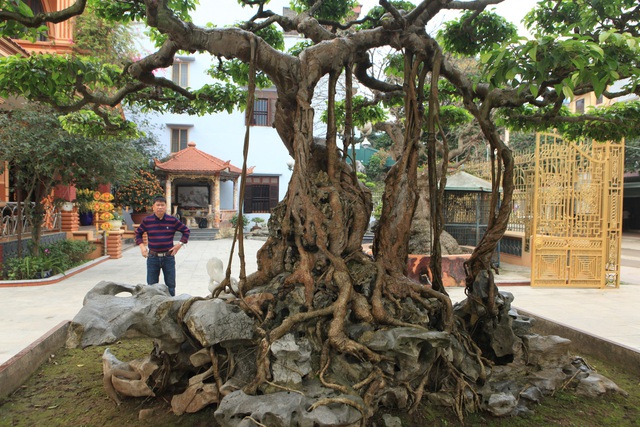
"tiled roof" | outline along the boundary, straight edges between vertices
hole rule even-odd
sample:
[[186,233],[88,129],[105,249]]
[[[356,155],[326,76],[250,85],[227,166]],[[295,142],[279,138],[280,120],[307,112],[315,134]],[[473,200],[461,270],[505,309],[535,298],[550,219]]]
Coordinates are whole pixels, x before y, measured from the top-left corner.
[[170,159],[165,162],[161,162],[156,159],[155,164],[156,169],[163,171],[170,172],[197,173],[226,172],[233,174],[241,174],[241,169],[233,165],[228,161],[223,161],[196,148],[195,142],[189,142],[187,148],[184,149],[171,155]]

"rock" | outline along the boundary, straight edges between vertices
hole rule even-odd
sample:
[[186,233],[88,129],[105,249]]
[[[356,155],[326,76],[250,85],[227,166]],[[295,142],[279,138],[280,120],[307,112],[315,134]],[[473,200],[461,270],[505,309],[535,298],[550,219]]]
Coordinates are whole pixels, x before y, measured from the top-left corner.
[[395,376],[399,381],[408,381],[425,372],[436,357],[436,348],[448,348],[451,342],[451,335],[445,332],[432,331],[411,327],[398,327],[372,332],[365,332],[359,341],[374,351],[393,356],[395,360],[394,366],[388,366],[387,370]]
[[[308,398],[298,393],[286,392],[281,392],[255,396],[248,395],[239,389],[223,398],[214,414],[216,420],[221,427],[247,427],[254,426],[258,423],[271,427],[282,427],[297,426],[301,427],[349,425],[355,424],[362,420],[362,414],[352,406],[342,403],[331,403],[327,405],[321,405],[310,411],[311,406],[320,399]],[[334,396],[331,390],[326,390],[326,397],[337,397],[352,400],[354,404],[364,408],[364,403],[359,396],[347,395]]]
[[520,398],[525,399],[531,402],[538,404],[540,403],[543,397],[541,390],[537,387],[533,386],[529,386],[519,394]]
[[615,392],[626,396],[627,394],[624,390],[619,387],[611,380],[599,374],[592,372],[589,376],[580,380],[576,389],[576,393],[579,395],[591,397],[597,397],[603,395],[608,392]]
[[272,365],[273,382],[285,384],[287,383],[298,384],[302,382],[302,378],[312,371],[310,360],[311,356],[311,345],[308,340],[304,338],[295,340],[293,334],[289,333],[272,343],[271,348],[271,352],[275,358]]
[[209,299],[194,302],[184,318],[184,322],[193,336],[198,340],[203,347],[208,347],[228,341],[242,341],[251,340],[254,335],[254,324],[250,317],[236,305],[226,303],[220,299]]
[[[177,353],[182,342],[186,340],[182,329],[176,320],[178,311],[189,295],[170,296],[166,287],[162,284],[150,285],[129,285],[102,281],[86,294],[82,308],[70,324],[67,339],[67,346],[71,348],[80,347],[84,348],[91,345],[103,345],[113,343],[130,331],[136,331],[145,336],[158,339],[161,349],[171,354]],[[129,293],[129,297],[115,296],[122,293]]]
[[402,427],[402,423],[400,419],[389,414],[385,414],[381,417],[384,423],[384,427]]
[[561,387],[567,378],[562,369],[563,368],[549,368],[530,374],[527,378],[530,384],[535,386],[545,395],[550,395],[559,387]]
[[155,416],[155,409],[153,408],[149,408],[151,409],[141,409],[139,412],[138,419],[141,420],[145,420],[152,417],[154,414]]
[[540,368],[565,365],[569,360],[568,352],[571,341],[561,337],[552,335],[548,336],[541,336],[536,334],[532,334],[521,337],[525,346],[528,359],[526,363]]
[[485,408],[495,416],[504,416],[509,414],[516,408],[517,402],[516,398],[512,394],[506,393],[497,393],[491,395]]
[[509,312],[509,314],[512,319],[512,328],[515,335],[519,337],[525,336],[530,334],[531,329],[535,323],[535,318],[530,317],[521,315],[513,308]]
[[138,359],[128,363],[122,362],[115,357],[107,347],[102,357],[103,367],[103,383],[107,392],[108,396],[118,404],[121,404],[116,393],[126,396],[136,397],[149,396],[155,396],[155,394],[148,384],[149,377],[160,367],[155,363],[151,361],[149,356],[143,359]]
[[215,384],[198,382],[197,383],[191,384],[183,393],[174,395],[171,400],[172,411],[177,415],[181,415],[185,413],[193,413],[198,411],[211,404],[218,402],[218,397],[219,393]]

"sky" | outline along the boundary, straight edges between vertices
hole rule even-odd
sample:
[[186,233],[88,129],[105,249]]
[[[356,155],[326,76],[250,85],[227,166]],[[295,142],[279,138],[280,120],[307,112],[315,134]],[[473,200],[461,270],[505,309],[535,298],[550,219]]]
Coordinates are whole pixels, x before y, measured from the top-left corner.
[[[223,26],[239,20],[246,19],[252,16],[253,9],[247,7],[243,8],[237,4],[237,0],[201,0],[196,14],[193,15],[195,24],[202,25],[211,22],[219,26]],[[496,6],[491,6],[486,9],[491,10],[495,9],[495,11],[517,25],[523,33],[524,29],[520,23],[525,14],[535,6],[537,0],[504,0],[504,2]],[[283,7],[289,5],[289,0],[271,0],[267,7],[277,13],[281,13]],[[378,0],[359,0],[363,7],[362,11],[364,15],[373,7],[378,5]],[[437,23],[449,18],[445,17],[436,17],[433,22]],[[409,0],[417,4],[419,0]]]

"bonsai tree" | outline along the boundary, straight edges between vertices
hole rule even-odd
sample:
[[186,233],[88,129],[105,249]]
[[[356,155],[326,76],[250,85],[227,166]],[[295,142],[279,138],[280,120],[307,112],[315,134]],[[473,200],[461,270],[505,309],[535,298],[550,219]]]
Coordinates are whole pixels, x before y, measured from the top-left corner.
[[[507,227],[513,192],[513,157],[496,124],[499,117],[520,128],[539,129],[557,128],[566,134],[618,139],[625,135],[638,135],[640,127],[637,103],[572,115],[562,106],[574,96],[592,92],[612,99],[640,92],[639,36],[636,24],[640,18],[636,0],[589,1],[585,0],[541,1],[528,21],[536,37],[530,41],[514,38],[514,27],[484,8],[502,0],[394,2],[382,0],[371,16],[359,21],[344,20],[356,2],[293,0],[297,15],[283,16],[265,8],[266,1],[240,0],[241,4],[256,7],[255,15],[239,26],[199,28],[189,20],[190,0],[93,1],[97,12],[116,20],[144,20],[159,36],[159,49],[122,69],[96,66],[84,58],[13,59],[0,66],[1,94],[21,94],[71,110],[91,106],[113,122],[108,110],[127,98],[154,110],[204,114],[244,107],[250,124],[256,85],[271,83],[278,90],[274,126],[295,163],[287,194],[270,216],[270,236],[258,254],[258,271],[248,276],[241,270],[237,304],[255,326],[251,378],[232,387],[257,397],[273,386],[274,343],[288,335],[303,340],[310,347],[313,378],[341,396],[317,404],[339,403],[356,407],[366,420],[385,403],[416,410],[426,394],[451,405],[459,416],[483,404],[477,393],[495,370],[488,366],[513,361],[515,337],[511,329],[507,301],[497,293],[490,259]],[[433,289],[411,281],[405,276],[411,223],[418,199],[417,174],[421,144],[426,149],[433,237],[432,264],[440,263],[441,205],[448,145],[442,140],[438,81],[447,80],[487,140],[493,164],[493,189],[488,230],[467,264],[466,309],[455,315],[438,269],[433,267]],[[371,194],[345,159],[353,141],[353,90],[355,81],[372,92],[370,102],[399,102],[404,115],[402,135],[393,151],[401,153],[387,174],[380,216],[373,244],[373,259],[362,254],[361,244],[372,210]],[[214,73],[225,82],[190,91],[154,73],[156,69],[171,66],[180,52],[208,52],[220,61]],[[5,1],[0,18],[17,23],[10,28],[33,27],[82,14],[86,2],[79,0],[66,10],[29,16]],[[402,53],[394,80],[372,73],[371,50],[388,46]],[[313,97],[321,85],[327,90],[327,129],[323,144],[315,139]],[[424,344],[412,353],[420,367],[386,345],[405,330]],[[233,364],[211,345],[207,351],[220,400],[225,399],[221,371]],[[425,31],[425,26],[447,9],[465,12],[436,39]],[[309,42],[292,55],[278,50],[283,38],[281,32],[300,32]],[[484,67],[475,75],[458,66],[454,55],[479,55]],[[339,135],[336,110],[337,87],[342,81],[346,86],[344,127]],[[181,369],[165,357],[163,372]],[[626,79],[619,91],[610,89],[619,79]],[[222,282],[216,294],[230,285],[228,278]],[[41,84],[44,77],[55,84]],[[439,149],[444,160],[438,165]]]
[[252,230],[262,228],[261,224],[265,224],[265,220],[263,218],[259,217],[256,216],[251,219],[251,223],[252,221],[254,224],[254,228],[253,226]]

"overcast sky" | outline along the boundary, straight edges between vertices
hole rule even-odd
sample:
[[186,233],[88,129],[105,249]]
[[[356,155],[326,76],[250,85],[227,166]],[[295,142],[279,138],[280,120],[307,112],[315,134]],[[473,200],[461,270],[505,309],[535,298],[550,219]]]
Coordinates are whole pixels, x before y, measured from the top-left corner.
[[[223,26],[244,19],[251,17],[254,9],[247,7],[243,8],[237,4],[237,0],[200,0],[200,5],[194,17],[194,22],[199,25],[203,25],[208,22],[212,22],[218,26]],[[535,6],[537,0],[507,0],[496,6],[489,7],[488,10],[494,10],[510,21],[518,25],[523,30],[520,23],[525,14]],[[271,0],[267,7],[277,13],[281,13],[283,7],[289,6],[289,0]],[[362,13],[366,14],[370,9],[378,4],[378,0],[359,0],[363,7]],[[435,17],[434,24],[441,22],[447,17]],[[419,0],[409,0],[417,4]]]

